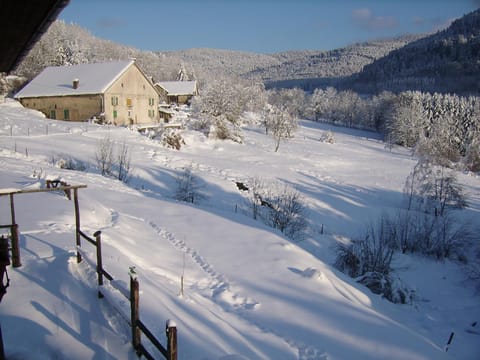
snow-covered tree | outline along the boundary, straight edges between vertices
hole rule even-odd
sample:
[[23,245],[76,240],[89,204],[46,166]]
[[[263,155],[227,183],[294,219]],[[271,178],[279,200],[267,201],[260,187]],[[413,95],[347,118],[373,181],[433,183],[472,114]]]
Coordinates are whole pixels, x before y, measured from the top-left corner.
[[401,94],[395,99],[386,124],[388,133],[393,142],[405,146],[412,147],[416,145],[420,135],[422,134],[425,128],[426,124],[419,92],[407,92]]
[[287,110],[273,106],[267,111],[265,116],[266,120],[266,127],[269,133],[273,136],[275,143],[275,152],[277,152],[279,148],[281,140],[291,138],[298,126],[297,119],[290,113]]
[[241,129],[241,116],[246,109],[247,99],[244,91],[246,87],[241,83],[237,83],[225,78],[221,78],[207,84],[202,90],[200,96],[196,96],[192,102],[192,106],[194,114],[203,123],[202,127],[210,134],[214,134],[218,139],[230,139],[238,142],[242,142]]
[[462,208],[466,206],[466,199],[463,189],[457,180],[454,171],[441,166],[435,165],[427,159],[421,159],[416,165],[410,174],[407,178],[404,189],[408,202],[407,209],[410,210],[422,211],[435,214],[437,216],[443,216],[448,208]]
[[279,108],[282,108],[288,112],[293,116],[298,118],[303,116],[307,105],[306,96],[304,91],[298,88],[291,89],[274,89],[268,91],[268,100],[269,104],[273,105]]

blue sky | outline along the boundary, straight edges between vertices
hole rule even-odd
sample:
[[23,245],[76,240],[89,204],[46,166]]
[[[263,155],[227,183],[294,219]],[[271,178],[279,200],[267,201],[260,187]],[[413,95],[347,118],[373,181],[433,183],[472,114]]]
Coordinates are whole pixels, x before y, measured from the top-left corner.
[[211,48],[247,51],[261,53],[271,53],[289,50],[330,50],[358,42],[410,33],[424,33],[443,28],[453,20],[480,7],[480,0],[255,0],[70,0],[70,4],[63,10],[59,17],[69,23],[75,23],[87,29],[96,36],[145,50],[173,50],[193,48]]

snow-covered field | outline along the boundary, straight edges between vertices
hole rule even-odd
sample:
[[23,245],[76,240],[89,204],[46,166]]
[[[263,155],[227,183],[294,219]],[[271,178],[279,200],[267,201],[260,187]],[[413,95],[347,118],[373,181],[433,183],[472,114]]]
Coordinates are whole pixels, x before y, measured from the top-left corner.
[[[49,120],[11,100],[0,104],[0,188],[37,188],[48,178],[58,177],[70,184],[86,184],[88,188],[79,190],[81,229],[88,234],[102,230],[104,268],[128,289],[129,266],[136,266],[141,291],[140,300],[141,318],[160,340],[165,341],[165,321],[170,318],[177,323],[179,340],[179,359],[459,359],[480,359],[480,333],[470,324],[480,320],[480,300],[474,284],[466,279],[461,265],[451,262],[434,262],[421,257],[405,256],[395,258],[396,273],[417,295],[412,304],[395,305],[376,295],[332,267],[335,243],[363,233],[365,224],[376,219],[381,213],[401,206],[403,183],[417,161],[403,148],[387,149],[375,134],[332,127],[304,121],[294,139],[280,145],[279,152],[275,154],[273,140],[258,129],[244,129],[245,144],[213,141],[193,132],[185,134],[186,145],[179,151],[168,149],[157,142],[128,129]],[[74,204],[59,193],[34,193],[15,195],[16,220],[20,227],[22,268],[8,268],[11,284],[0,306],[0,318],[7,359],[136,359],[130,344],[130,330],[126,319],[127,300],[106,285],[106,299],[97,299],[95,270],[86,263],[76,264]],[[245,182],[253,176],[280,180],[293,186],[305,196],[310,226],[308,237],[300,242],[294,242],[249,216],[245,194],[237,189],[235,181]],[[108,134],[115,141],[127,143],[132,156],[133,176],[129,184],[103,177],[96,171],[95,152],[98,142]],[[201,179],[205,197],[198,206],[175,202],[176,178],[189,165]],[[480,177],[470,174],[458,174],[468,194],[470,207],[463,212],[476,224],[480,223]],[[71,157],[86,164],[86,171],[63,170],[54,166],[52,158]],[[0,198],[0,223],[10,222],[8,196]],[[335,144],[319,142],[321,135],[327,129],[334,131]],[[84,241],[82,248],[94,258],[94,248]],[[444,348],[452,331],[455,335],[447,353]],[[184,290],[182,295],[179,281],[184,274]],[[146,348],[155,351],[144,337]]]

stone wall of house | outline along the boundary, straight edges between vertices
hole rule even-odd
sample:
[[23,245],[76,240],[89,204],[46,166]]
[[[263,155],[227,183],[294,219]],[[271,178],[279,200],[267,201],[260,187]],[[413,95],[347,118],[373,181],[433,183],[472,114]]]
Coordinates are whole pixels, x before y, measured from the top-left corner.
[[86,121],[95,116],[98,117],[102,111],[103,96],[99,94],[100,95],[84,95],[70,96],[48,97],[24,98],[20,100],[23,106],[28,108],[35,109],[44,113],[47,118],[70,121]]

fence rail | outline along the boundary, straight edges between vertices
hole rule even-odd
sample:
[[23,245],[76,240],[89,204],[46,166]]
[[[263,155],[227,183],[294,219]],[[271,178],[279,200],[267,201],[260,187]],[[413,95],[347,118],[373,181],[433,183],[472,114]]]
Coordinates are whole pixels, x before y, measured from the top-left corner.
[[[104,285],[103,281],[103,277],[109,280],[113,288],[117,290],[129,300],[130,304],[130,322],[132,333],[132,344],[137,354],[153,360],[156,360],[144,346],[141,341],[142,332],[155,348],[168,360],[177,360],[177,335],[176,324],[169,319],[166,324],[167,347],[165,348],[155,336],[140,319],[139,314],[139,285],[137,277],[131,273],[130,276],[130,292],[128,297],[126,291],[118,287],[114,280],[113,276],[106,271],[103,267],[102,254],[102,250],[101,231],[98,231],[93,234],[95,239],[92,238],[79,229],[77,239],[83,238],[96,248],[96,268],[98,283],[98,297],[103,298],[104,296],[100,289]],[[81,241],[77,244],[79,255],[81,250]],[[77,256],[78,263],[82,261],[82,255]],[[91,264],[93,263],[87,260],[87,263]]]

